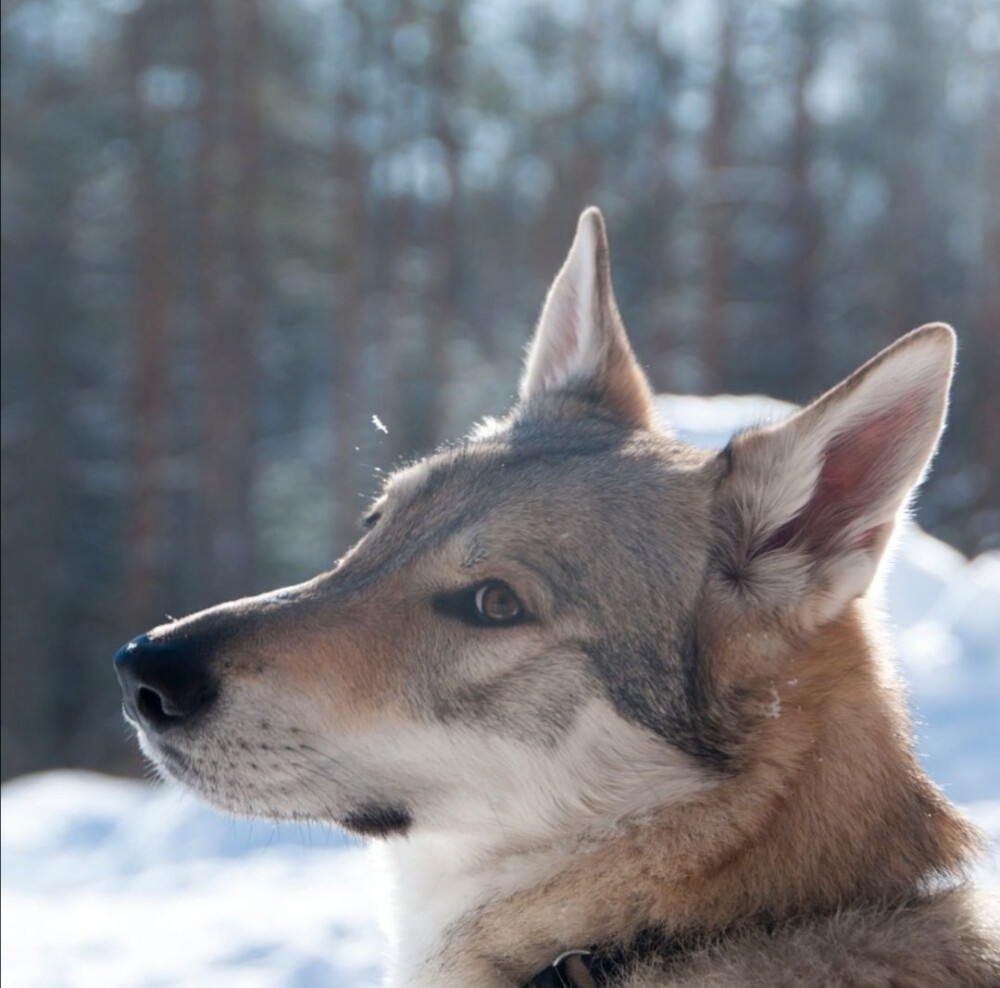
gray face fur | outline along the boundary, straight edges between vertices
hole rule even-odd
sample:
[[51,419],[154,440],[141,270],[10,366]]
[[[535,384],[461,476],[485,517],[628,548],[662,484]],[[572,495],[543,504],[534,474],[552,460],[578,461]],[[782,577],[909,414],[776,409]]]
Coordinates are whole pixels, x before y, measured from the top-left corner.
[[[519,401],[506,419],[478,430],[469,440],[394,474],[373,509],[371,530],[330,572],[297,587],[227,604],[153,630],[123,649],[118,660],[129,712],[152,759],[221,806],[252,814],[330,819],[366,833],[404,832],[415,823],[439,831],[488,829],[528,840],[552,839],[600,818],[602,827],[687,797],[739,768],[740,746],[751,735],[774,688],[767,664],[839,612],[869,584],[900,507],[926,467],[942,423],[954,342],[947,326],[918,329],[788,422],[738,436],[721,455],[686,447],[656,425],[648,383],[631,350],[614,303],[603,222],[589,210],[546,302],[525,370]],[[477,619],[478,591],[497,582],[514,594],[521,610],[513,622],[494,626]]]
[[[392,481],[378,507],[381,518],[339,574],[347,587],[373,580],[446,542],[458,543],[462,566],[480,582],[485,574],[519,572],[509,583],[519,597],[541,602],[525,616],[538,644],[516,645],[524,630],[520,627],[484,629],[472,632],[518,652],[513,668],[499,668],[495,679],[484,669],[472,687],[446,659],[427,663],[427,689],[414,696],[419,710],[431,710],[444,719],[461,718],[486,729],[552,741],[571,721],[577,706],[596,691],[609,700],[620,714],[692,754],[719,758],[711,739],[700,732],[699,671],[691,614],[706,564],[711,486],[719,471],[716,458],[660,434],[635,431],[570,397],[558,397],[532,407],[487,436],[433,457],[407,472],[399,495]],[[439,593],[463,590],[462,573],[441,574]]]

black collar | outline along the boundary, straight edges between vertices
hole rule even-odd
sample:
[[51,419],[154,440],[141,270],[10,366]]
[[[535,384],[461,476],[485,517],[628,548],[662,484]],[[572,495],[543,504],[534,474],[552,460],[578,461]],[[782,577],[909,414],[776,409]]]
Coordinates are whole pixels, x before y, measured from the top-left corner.
[[702,941],[700,937],[689,935],[671,935],[662,930],[654,929],[641,932],[624,945],[606,945],[566,951],[557,957],[550,965],[524,984],[521,988],[606,988],[616,982],[620,976],[637,962],[649,957],[664,959],[688,952]]

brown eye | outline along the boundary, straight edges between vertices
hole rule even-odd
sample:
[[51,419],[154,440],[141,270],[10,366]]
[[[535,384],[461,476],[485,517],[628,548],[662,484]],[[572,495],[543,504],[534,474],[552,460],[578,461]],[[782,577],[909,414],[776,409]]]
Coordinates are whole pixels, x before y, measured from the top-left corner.
[[512,623],[523,615],[523,608],[521,602],[511,589],[503,583],[495,582],[490,582],[484,584],[477,589],[475,595],[475,602],[477,613],[484,622],[494,624]]

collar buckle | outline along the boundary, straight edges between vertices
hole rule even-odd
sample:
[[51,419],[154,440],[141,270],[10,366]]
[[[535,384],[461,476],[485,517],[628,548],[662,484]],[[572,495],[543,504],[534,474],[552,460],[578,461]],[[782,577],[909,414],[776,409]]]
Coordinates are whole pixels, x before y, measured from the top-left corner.
[[592,955],[592,951],[581,949],[571,949],[563,952],[543,971],[532,980],[526,988],[597,988],[597,984],[592,976],[588,960]]

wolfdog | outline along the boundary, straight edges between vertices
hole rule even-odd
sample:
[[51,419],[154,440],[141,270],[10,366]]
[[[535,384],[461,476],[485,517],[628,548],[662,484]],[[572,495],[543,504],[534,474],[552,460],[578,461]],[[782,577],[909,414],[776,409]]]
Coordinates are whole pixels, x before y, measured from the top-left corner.
[[939,323],[911,331],[817,400],[781,421],[740,432],[721,452],[692,448],[657,424],[649,385],[630,347],[614,300],[604,219],[593,207],[583,213],[569,255],[548,294],[512,411],[478,426],[466,440],[394,473],[363,520],[367,532],[330,571],[299,585],[228,603],[154,629],[125,645],[115,658],[127,716],[155,765],[219,807],[253,816],[327,821],[382,842],[398,888],[389,984],[406,988],[856,986],[996,988],[1000,983],[1000,936],[983,900],[962,881],[978,835],[929,780],[914,757],[906,713],[866,596],[901,512],[927,467],[943,425],[955,346],[954,331]]

